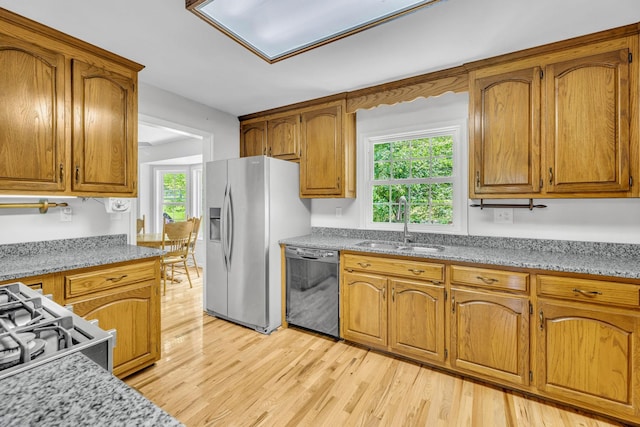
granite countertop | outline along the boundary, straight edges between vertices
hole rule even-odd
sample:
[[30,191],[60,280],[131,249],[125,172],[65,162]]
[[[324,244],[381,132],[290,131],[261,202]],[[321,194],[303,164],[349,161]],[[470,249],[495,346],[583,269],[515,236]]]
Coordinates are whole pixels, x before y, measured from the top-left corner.
[[126,235],[117,235],[115,236],[103,236],[40,242],[31,242],[7,245],[0,245],[0,255],[3,261],[0,265],[0,281],[3,281],[82,268],[128,261],[153,257],[157,257],[163,254],[162,250],[127,244]]
[[423,253],[401,250],[362,247],[357,244],[366,240],[386,240],[401,242],[401,233],[396,235],[359,232],[352,230],[332,231],[320,230],[308,235],[284,239],[279,242],[286,245],[345,251],[353,251],[394,255],[402,255],[411,257],[502,266],[610,276],[636,279],[640,279],[640,245],[617,244],[590,242],[561,242],[530,239],[475,238],[471,236],[454,237],[437,235],[431,236],[418,236],[419,243],[412,244],[425,246],[434,245],[443,247],[442,251]]
[[60,358],[15,375],[0,380],[0,399],[3,408],[0,414],[0,425],[8,427],[45,425],[50,426],[93,426],[151,426],[155,427],[183,425],[149,400],[82,354],[78,352]]

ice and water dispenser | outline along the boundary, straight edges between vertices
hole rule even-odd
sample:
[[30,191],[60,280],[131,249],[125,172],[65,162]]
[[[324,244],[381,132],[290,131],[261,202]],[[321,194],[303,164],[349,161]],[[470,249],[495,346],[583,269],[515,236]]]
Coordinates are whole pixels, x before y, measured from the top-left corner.
[[209,218],[210,224],[209,231],[210,229],[209,241],[221,241],[221,208],[217,208],[211,207],[209,210]]

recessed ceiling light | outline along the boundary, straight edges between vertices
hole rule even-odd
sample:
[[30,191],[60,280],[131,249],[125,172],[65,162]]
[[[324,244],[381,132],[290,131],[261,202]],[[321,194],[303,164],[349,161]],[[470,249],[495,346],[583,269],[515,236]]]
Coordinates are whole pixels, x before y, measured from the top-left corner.
[[267,61],[273,63],[377,25],[443,0],[425,0],[421,1],[409,0],[186,0],[186,8]]

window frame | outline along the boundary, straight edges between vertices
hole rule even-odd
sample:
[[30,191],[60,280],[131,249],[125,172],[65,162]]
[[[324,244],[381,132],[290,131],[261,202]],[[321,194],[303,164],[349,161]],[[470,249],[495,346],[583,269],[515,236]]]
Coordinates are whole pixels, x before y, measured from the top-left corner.
[[[404,223],[387,223],[373,222],[373,187],[375,183],[373,179],[374,165],[374,144],[403,140],[446,135],[453,135],[453,171],[450,179],[453,187],[453,209],[452,224],[421,224],[409,223],[410,231],[449,234],[467,234],[467,211],[466,206],[468,199],[467,191],[468,187],[467,178],[467,161],[466,154],[468,149],[467,120],[456,120],[447,122],[431,123],[426,122],[419,126],[415,125],[373,132],[362,136],[364,150],[363,173],[361,192],[364,196],[364,205],[362,209],[362,224],[368,229],[401,231]],[[421,180],[412,178],[401,183],[410,183]],[[442,182],[443,178],[439,177],[433,179]]]
[[198,175],[201,181],[204,174],[202,174],[203,164],[194,164],[192,165],[163,165],[154,167],[154,182],[153,180],[155,198],[154,203],[154,225],[157,232],[162,230],[163,219],[162,216],[164,200],[163,191],[163,176],[168,173],[185,173],[186,183],[185,214],[186,218],[202,215],[202,207],[204,203],[202,189],[203,182],[197,183]]

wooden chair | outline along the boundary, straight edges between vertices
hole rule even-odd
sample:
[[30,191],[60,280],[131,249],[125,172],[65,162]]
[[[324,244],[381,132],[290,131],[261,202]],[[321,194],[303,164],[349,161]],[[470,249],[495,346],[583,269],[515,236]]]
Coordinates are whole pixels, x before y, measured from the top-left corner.
[[145,214],[144,216],[143,214],[142,219],[138,218],[136,220],[137,225],[136,226],[136,230],[137,234],[144,234],[145,232]]
[[161,263],[164,279],[163,294],[166,294],[166,284],[168,272],[166,267],[171,266],[171,277],[173,278],[175,264],[183,264],[191,288],[193,287],[190,275],[186,264],[189,253],[189,244],[192,237],[193,225],[193,221],[182,221],[180,222],[167,223],[163,225],[163,235],[162,248],[166,253],[162,256]]
[[199,270],[196,259],[195,253],[195,249],[200,228],[202,216],[198,217],[193,217],[188,220],[193,222],[193,230],[192,237],[191,241],[189,245],[189,254],[191,258],[196,269],[197,276],[200,277]]

